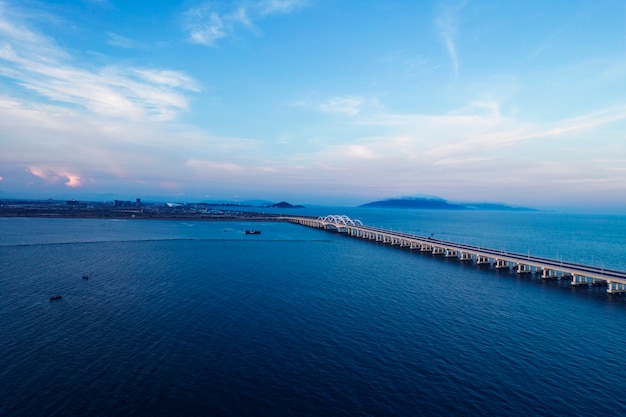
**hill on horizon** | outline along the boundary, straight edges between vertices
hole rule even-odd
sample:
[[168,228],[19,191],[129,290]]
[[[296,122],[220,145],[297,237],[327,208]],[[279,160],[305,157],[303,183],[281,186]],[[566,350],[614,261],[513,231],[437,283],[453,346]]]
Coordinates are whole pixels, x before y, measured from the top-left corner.
[[387,208],[410,209],[423,209],[446,210],[490,210],[513,211],[536,211],[532,208],[520,207],[515,207],[501,203],[452,203],[438,197],[404,197],[400,198],[394,198],[370,202],[357,206],[367,208]]

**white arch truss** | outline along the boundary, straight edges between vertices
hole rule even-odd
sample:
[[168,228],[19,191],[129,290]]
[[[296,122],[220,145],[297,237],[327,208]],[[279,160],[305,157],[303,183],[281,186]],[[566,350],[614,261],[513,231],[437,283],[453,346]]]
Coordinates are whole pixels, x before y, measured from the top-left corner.
[[347,225],[356,226],[363,226],[363,224],[360,220],[356,219],[351,219],[345,215],[328,215],[324,217],[319,216],[317,220],[326,223],[331,223],[337,225],[342,225],[349,226]]

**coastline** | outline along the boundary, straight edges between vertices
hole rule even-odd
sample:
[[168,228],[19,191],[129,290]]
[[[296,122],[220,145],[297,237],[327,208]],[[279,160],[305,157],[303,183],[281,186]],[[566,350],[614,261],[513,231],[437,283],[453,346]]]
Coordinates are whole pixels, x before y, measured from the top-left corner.
[[198,210],[194,208],[177,208],[147,207],[132,209],[123,209],[112,207],[62,207],[56,206],[52,207],[30,206],[1,206],[0,211],[0,217],[9,218],[18,218],[22,217],[35,218],[76,218],[156,220],[187,220],[238,221],[242,220],[249,221],[278,221],[280,215],[248,211],[234,211],[228,210],[210,211]]

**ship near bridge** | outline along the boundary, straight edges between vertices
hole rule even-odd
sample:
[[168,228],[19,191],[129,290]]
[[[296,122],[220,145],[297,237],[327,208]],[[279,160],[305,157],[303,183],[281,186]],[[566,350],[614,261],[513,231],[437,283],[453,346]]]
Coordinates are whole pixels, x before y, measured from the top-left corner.
[[427,237],[364,225],[360,220],[352,219],[344,215],[328,215],[317,217],[295,216],[282,216],[281,220],[301,225],[345,234],[351,237],[363,239],[417,251],[447,258],[454,258],[462,262],[472,263],[492,267],[496,270],[503,269],[513,269],[519,274],[539,274],[544,279],[570,279],[573,286],[606,286],[609,294],[626,294],[626,272],[578,263],[535,256],[481,247]]

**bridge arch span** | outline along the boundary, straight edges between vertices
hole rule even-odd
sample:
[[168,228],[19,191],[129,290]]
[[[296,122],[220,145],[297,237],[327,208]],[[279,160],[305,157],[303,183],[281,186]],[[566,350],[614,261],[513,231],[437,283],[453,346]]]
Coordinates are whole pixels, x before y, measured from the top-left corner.
[[363,224],[360,220],[356,219],[351,219],[345,215],[328,215],[324,217],[319,216],[317,220],[325,223],[329,223],[337,225],[352,226],[363,226]]

